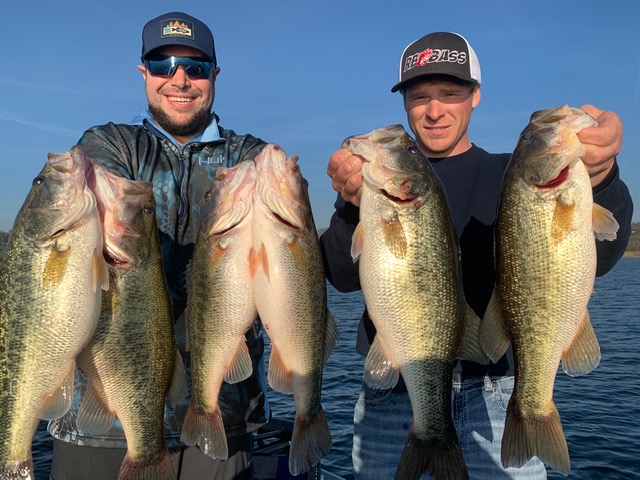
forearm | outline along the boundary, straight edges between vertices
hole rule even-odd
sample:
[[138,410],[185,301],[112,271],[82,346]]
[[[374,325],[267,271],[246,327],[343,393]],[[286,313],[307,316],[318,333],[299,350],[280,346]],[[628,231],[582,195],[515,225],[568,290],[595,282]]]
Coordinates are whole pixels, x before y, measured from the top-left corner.
[[353,262],[351,255],[351,241],[353,233],[358,222],[359,211],[357,207],[345,202],[339,195],[335,204],[336,210],[331,219],[330,226],[322,235],[320,241],[326,277],[335,288],[342,292],[348,292],[360,289],[358,270],[358,264]]
[[633,211],[633,203],[627,187],[619,176],[619,171],[617,163],[604,181],[593,188],[594,202],[610,211],[614,216],[619,225],[615,241],[596,241],[597,255],[598,261],[596,275],[601,276],[611,270],[623,255],[627,246],[631,231],[631,223]]

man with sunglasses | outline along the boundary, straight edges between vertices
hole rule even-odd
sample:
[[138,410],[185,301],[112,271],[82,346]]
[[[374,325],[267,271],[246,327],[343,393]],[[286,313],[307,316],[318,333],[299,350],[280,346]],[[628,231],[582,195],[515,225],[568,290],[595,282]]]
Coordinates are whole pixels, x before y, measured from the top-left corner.
[[[154,183],[156,214],[167,282],[173,303],[174,319],[180,319],[186,306],[185,271],[192,254],[201,221],[198,205],[209,188],[219,166],[230,167],[242,161],[252,160],[266,143],[250,135],[239,135],[218,125],[219,119],[212,111],[215,92],[215,81],[220,69],[217,65],[213,36],[209,28],[198,19],[181,12],[171,12],[150,20],[144,27],[142,35],[142,65],[138,66],[144,80],[148,107],[132,124],[109,124],[90,128],[78,142],[90,157],[129,178]],[[245,336],[253,364],[253,373],[248,379],[233,385],[223,384],[219,401],[228,438],[229,458],[225,461],[213,460],[194,447],[187,447],[179,441],[186,405],[165,410],[165,437],[169,446],[173,465],[179,479],[251,479],[252,432],[267,422],[269,412],[265,396],[264,343],[258,320]],[[126,439],[118,421],[106,434],[91,436],[76,428],[76,418],[87,381],[78,371],[74,404],[66,416],[50,423],[49,430],[54,437],[54,451],[51,474],[53,480],[91,479],[115,479],[126,452]],[[182,354],[188,369],[188,354]],[[185,345],[178,345],[183,353]]]

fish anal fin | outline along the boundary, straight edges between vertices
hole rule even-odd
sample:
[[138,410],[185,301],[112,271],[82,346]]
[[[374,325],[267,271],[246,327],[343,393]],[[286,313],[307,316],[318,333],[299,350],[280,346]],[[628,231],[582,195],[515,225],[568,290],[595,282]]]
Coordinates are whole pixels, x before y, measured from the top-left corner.
[[186,371],[182,357],[178,349],[176,349],[175,354],[173,373],[171,381],[166,397],[166,402],[169,407],[175,407],[182,404],[188,393],[188,383]]
[[326,319],[325,336],[324,351],[323,364],[326,364],[337,343],[339,336],[339,332],[336,321],[328,309],[326,311]]
[[571,376],[577,376],[587,374],[597,367],[600,361],[601,355],[599,344],[592,325],[590,321],[588,310],[585,310],[585,314],[577,329],[576,334],[567,348],[562,355],[562,364],[564,372]]
[[116,414],[109,409],[105,398],[103,389],[97,380],[93,379],[86,391],[79,409],[77,419],[77,425],[80,430],[91,435],[97,435],[105,433],[114,425]]
[[491,362],[481,347],[479,334],[480,330],[480,319],[467,303],[465,301],[465,310],[463,334],[459,351],[458,358],[473,361],[482,364],[487,364]]
[[399,377],[399,371],[389,359],[382,341],[379,335],[376,335],[366,358],[364,368],[364,381],[370,388],[381,389],[387,389],[392,388],[398,383]]
[[224,381],[231,384],[234,384],[246,379],[251,375],[253,368],[245,337],[243,336],[239,341],[237,350],[233,359],[229,367],[224,374]]
[[495,289],[494,289],[480,326],[480,344],[482,348],[491,361],[495,363],[505,354],[510,344],[510,341],[504,328],[504,322],[501,310],[499,299]]
[[69,409],[73,399],[74,385],[75,363],[61,384],[51,393],[46,397],[39,417],[44,420],[52,420],[62,417]]
[[272,343],[268,369],[268,380],[269,384],[273,390],[283,393],[293,393],[294,389],[293,384],[293,380],[291,372],[289,371],[284,362],[277,346]]

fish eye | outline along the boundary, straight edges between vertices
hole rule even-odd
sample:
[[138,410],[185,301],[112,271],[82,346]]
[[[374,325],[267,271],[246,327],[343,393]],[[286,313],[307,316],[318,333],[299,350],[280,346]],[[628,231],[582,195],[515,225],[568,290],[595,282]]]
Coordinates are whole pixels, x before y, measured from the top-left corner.
[[419,150],[418,150],[417,146],[413,145],[407,148],[407,151],[412,154],[417,154]]
[[36,176],[38,177],[35,177],[32,183],[34,185],[42,185],[45,181],[44,177],[40,176]]
[[143,212],[146,214],[151,214],[155,213],[155,209],[150,205],[145,205],[143,208]]

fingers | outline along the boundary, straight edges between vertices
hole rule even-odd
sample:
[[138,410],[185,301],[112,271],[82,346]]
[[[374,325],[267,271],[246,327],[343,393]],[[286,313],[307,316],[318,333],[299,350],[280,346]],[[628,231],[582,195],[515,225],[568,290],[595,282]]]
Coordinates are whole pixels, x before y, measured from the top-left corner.
[[359,207],[362,184],[362,179],[361,172],[363,161],[362,157],[354,154],[344,149],[340,149],[332,154],[327,169],[327,173],[332,180],[332,185],[335,190],[340,193],[344,200],[353,204]]
[[585,148],[585,153],[582,160],[589,172],[591,179],[592,187],[601,182],[608,174],[613,167],[615,158],[620,152],[622,146],[623,128],[619,116],[613,112],[605,111],[599,109],[591,105],[585,105],[580,108],[597,120],[598,124],[597,126],[585,128],[578,133],[578,137]]

